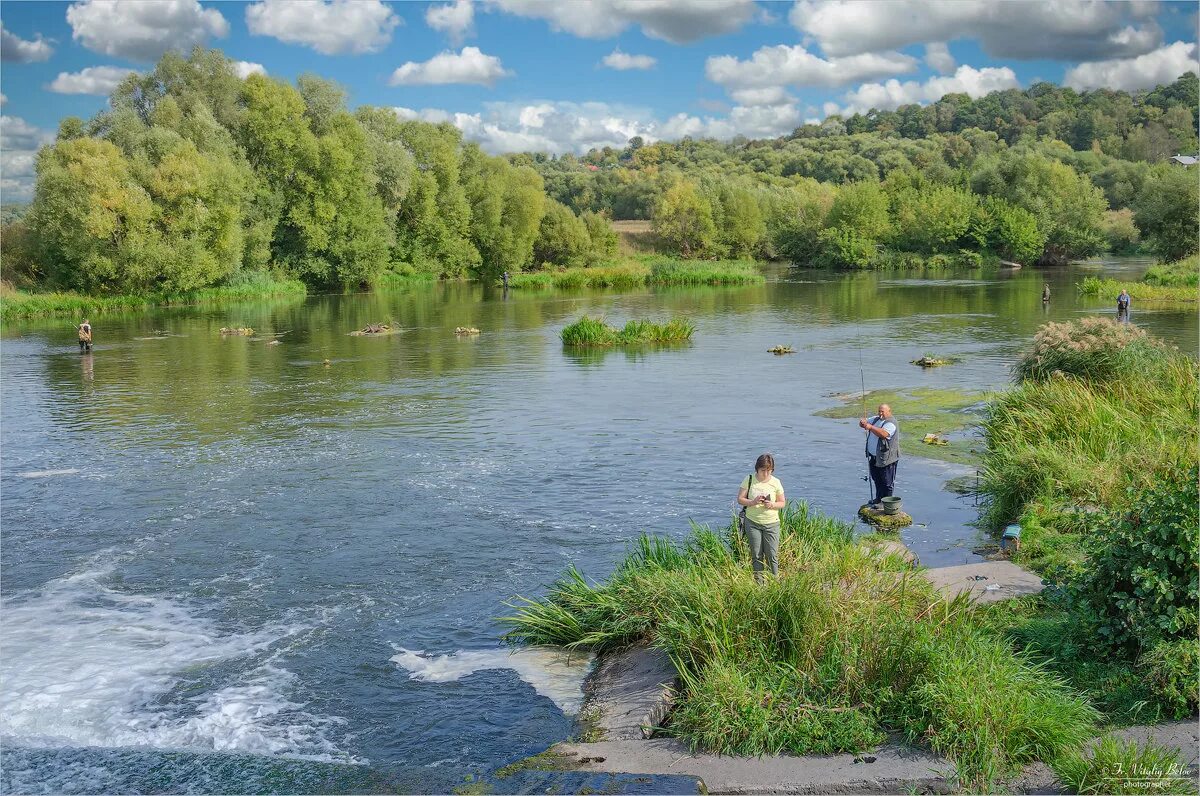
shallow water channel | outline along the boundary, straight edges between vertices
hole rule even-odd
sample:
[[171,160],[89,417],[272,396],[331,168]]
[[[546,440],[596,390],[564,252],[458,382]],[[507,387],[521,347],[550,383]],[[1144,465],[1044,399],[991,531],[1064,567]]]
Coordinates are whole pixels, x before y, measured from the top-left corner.
[[[867,497],[862,437],[853,420],[816,416],[860,388],[860,356],[867,389],[991,390],[1006,385],[1015,356],[1043,322],[1114,311],[1106,303],[1077,297],[1073,284],[1099,270],[1136,278],[1147,263],[1128,261],[1013,273],[840,275],[779,268],[763,286],[505,295],[476,284],[433,284],[388,294],[319,297],[95,318],[96,351],[80,357],[68,319],[7,325],[0,348],[1,508],[0,725],[4,792],[448,792],[570,735],[585,661],[562,663],[535,651],[510,658],[498,642],[505,598],[537,595],[570,564],[603,579],[639,530],[683,536],[690,522],[724,524],[738,483],[761,451],[772,451],[788,496],[849,520]],[[896,486],[917,522],[902,537],[930,567],[976,561],[973,501],[943,488],[964,466],[905,456]],[[562,349],[557,332],[584,312],[618,321],[688,315],[698,327],[692,344],[669,349],[578,353]],[[1195,308],[1159,312],[1134,304],[1133,321],[1193,351],[1198,337]],[[498,790],[599,787],[577,775],[528,774],[489,784]],[[349,330],[389,319],[403,331],[383,338],[349,337]],[[602,784],[613,790],[671,790],[679,783],[626,779]],[[908,362],[925,353],[961,356],[955,366],[922,371]],[[254,338],[219,336],[221,326],[252,326]],[[776,357],[765,350],[789,343],[798,353]],[[480,327],[479,337],[455,337],[459,325]],[[1048,308],[1039,301],[1044,279],[1053,287]]]

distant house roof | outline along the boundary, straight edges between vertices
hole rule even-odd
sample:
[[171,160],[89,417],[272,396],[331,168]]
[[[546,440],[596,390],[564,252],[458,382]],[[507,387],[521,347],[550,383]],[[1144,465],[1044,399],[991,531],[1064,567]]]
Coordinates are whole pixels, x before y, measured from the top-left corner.
[[1192,156],[1176,155],[1171,158],[1171,160],[1185,166],[1190,166],[1195,165],[1198,161],[1197,156]]

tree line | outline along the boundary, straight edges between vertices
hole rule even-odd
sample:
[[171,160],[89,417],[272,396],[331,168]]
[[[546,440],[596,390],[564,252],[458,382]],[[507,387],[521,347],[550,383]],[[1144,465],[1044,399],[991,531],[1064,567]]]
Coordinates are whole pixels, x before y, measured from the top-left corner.
[[376,284],[394,275],[496,278],[499,272],[594,264],[614,258],[618,244],[610,219],[650,219],[661,250],[685,258],[744,257],[853,268],[994,258],[1057,263],[1112,248],[1145,247],[1168,260],[1196,251],[1197,199],[1195,174],[1161,161],[1162,151],[1196,149],[1197,80],[1192,73],[1150,92],[1075,92],[1040,82],[1028,91],[997,92],[977,100],[951,94],[934,104],[827,120],[772,140],[644,142],[554,158],[540,153],[490,157],[452,126],[400,119],[390,108],[363,106],[350,112],[341,87],[307,74],[292,84],[257,74],[242,80],[222,52],[197,48],[187,57],[168,52],[150,73],[127,78],[95,117],[63,119],[55,142],[37,155],[35,197],[27,212],[4,225],[5,278],[21,285],[100,292],[178,292],[276,273],[323,289]]

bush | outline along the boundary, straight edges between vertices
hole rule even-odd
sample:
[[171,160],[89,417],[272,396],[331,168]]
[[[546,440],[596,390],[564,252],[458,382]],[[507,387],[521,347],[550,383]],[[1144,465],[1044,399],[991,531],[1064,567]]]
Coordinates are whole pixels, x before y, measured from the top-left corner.
[[1047,324],[1037,332],[1032,349],[1014,367],[1019,378],[1040,380],[1059,374],[1094,380],[1127,376],[1140,368],[1163,359],[1164,344],[1154,340],[1141,328],[1109,319],[1092,317],[1072,322]]
[[1171,718],[1181,719],[1196,715],[1198,707],[1198,684],[1197,673],[1200,669],[1200,643],[1194,637],[1170,641],[1160,641],[1139,658],[1138,663],[1146,682],[1160,704]]
[[853,228],[827,228],[818,235],[821,249],[817,259],[818,264],[825,267],[848,269],[859,269],[870,268],[876,261],[879,251],[879,247],[876,241],[866,237]]
[[[1197,632],[1198,574],[1200,570],[1200,505],[1196,496],[1200,469],[1194,466],[1184,471],[1163,472],[1148,488],[1127,490],[1127,509],[1112,514],[1096,533],[1092,567],[1073,588],[1081,613],[1093,630],[1098,649],[1147,649],[1162,641],[1194,640]],[[1156,656],[1161,671],[1171,670],[1180,653],[1163,650]]]

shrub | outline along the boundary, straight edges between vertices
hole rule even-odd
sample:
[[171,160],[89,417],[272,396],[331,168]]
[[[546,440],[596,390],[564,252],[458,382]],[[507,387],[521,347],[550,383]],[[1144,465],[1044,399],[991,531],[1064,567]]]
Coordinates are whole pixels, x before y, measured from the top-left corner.
[[864,236],[854,228],[827,228],[818,235],[821,249],[816,262],[823,267],[840,268],[869,268],[875,263],[879,249],[877,242]]
[[1095,380],[1126,376],[1146,365],[1163,359],[1163,345],[1151,338],[1142,328],[1108,319],[1092,317],[1072,322],[1047,324],[1037,332],[1032,349],[1016,364],[1016,372],[1020,379],[1045,379],[1056,373]]
[[1107,241],[1107,247],[1110,252],[1125,254],[1135,252],[1138,248],[1140,241],[1140,234],[1133,218],[1133,211],[1127,208],[1105,211],[1101,229]]
[[1166,265],[1158,265],[1151,267],[1143,277],[1143,281],[1147,284],[1168,287],[1195,287],[1200,285],[1200,255],[1194,255]]
[[[1073,587],[1082,614],[1093,629],[1099,648],[1146,649],[1161,641],[1196,638],[1197,629],[1198,575],[1200,564],[1200,507],[1196,496],[1200,469],[1194,466],[1184,471],[1163,472],[1148,488],[1129,489],[1126,509],[1112,514],[1097,532],[1091,570]],[[1180,654],[1163,650],[1156,659],[1167,670]]]
[[1200,669],[1200,643],[1194,638],[1185,638],[1172,641],[1160,641],[1139,658],[1138,664],[1148,685],[1160,704],[1171,718],[1181,719],[1196,715],[1199,701],[1197,673]]

